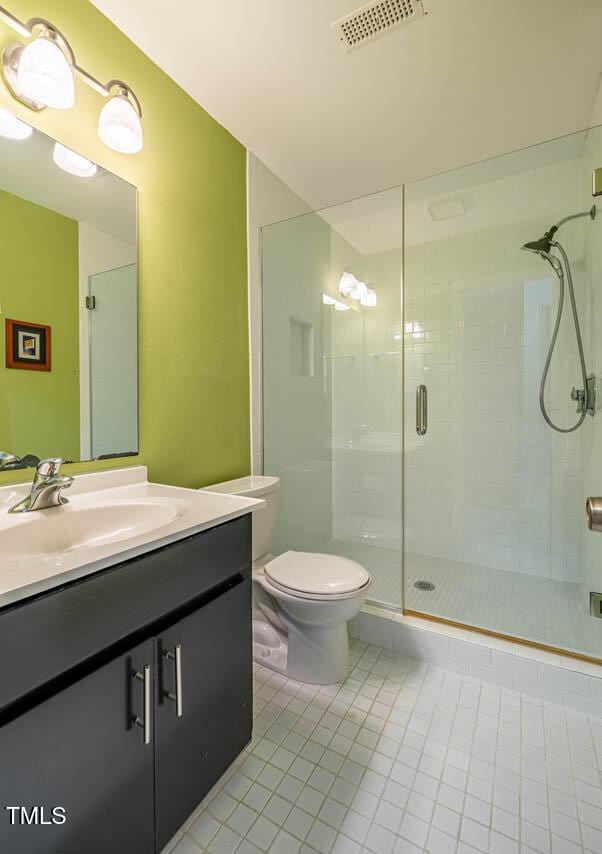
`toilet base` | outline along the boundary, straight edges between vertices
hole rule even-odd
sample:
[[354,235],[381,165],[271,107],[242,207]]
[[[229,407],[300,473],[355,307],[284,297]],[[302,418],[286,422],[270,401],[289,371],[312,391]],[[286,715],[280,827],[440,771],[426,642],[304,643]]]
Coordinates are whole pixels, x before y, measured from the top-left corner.
[[323,627],[314,627],[308,632],[307,627],[301,631],[294,626],[289,626],[289,637],[276,630],[267,620],[253,619],[253,657],[255,662],[280,673],[290,679],[304,683],[326,685],[344,681],[348,677],[349,667],[349,657],[347,627],[345,622]]
[[287,676],[286,672],[288,653],[288,640],[271,625],[267,621],[253,618],[252,625],[253,657],[255,662]]

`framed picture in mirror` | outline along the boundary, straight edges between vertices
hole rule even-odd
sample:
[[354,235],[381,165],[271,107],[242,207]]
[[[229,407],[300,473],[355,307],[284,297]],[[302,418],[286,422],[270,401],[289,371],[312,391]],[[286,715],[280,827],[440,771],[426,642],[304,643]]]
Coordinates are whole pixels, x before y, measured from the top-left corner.
[[51,371],[51,328],[47,325],[25,322],[6,318],[5,322],[6,342],[6,367],[30,370]]

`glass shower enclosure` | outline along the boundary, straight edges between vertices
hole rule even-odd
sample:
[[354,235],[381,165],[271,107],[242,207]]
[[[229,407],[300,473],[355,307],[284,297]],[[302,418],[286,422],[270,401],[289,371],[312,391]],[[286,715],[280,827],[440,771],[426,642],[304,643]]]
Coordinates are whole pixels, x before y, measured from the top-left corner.
[[[602,588],[602,540],[585,527],[585,497],[602,489],[602,398],[581,418],[573,390],[584,389],[566,269],[563,274],[564,308],[542,398],[546,415],[564,431],[583,421],[573,432],[558,432],[546,422],[539,399],[542,378],[555,326],[562,288],[553,257],[522,249],[525,243],[538,240],[558,221],[579,212],[585,215],[565,223],[551,238],[563,244],[574,283],[576,306],[588,373],[602,374],[600,332],[601,307],[602,215],[592,220],[592,170],[602,165],[602,134],[597,128],[406,186],[404,351],[405,357],[405,609],[594,658],[602,658],[602,621],[590,616],[590,592]],[[428,388],[428,431],[423,437],[416,434],[412,396],[418,384]]]
[[[281,504],[273,552],[292,549],[336,554],[354,559],[369,569],[373,580],[370,598],[381,604],[399,609],[402,603],[401,538],[402,529],[401,488],[402,323],[401,319],[402,191],[397,189],[332,208],[303,215],[265,227],[262,231],[263,338],[263,456],[265,473],[281,477]],[[355,296],[342,294],[340,286],[345,273],[375,293],[375,301]]]
[[[602,384],[595,378],[589,383],[589,410],[576,430],[562,432],[577,423],[583,380],[565,264],[562,269],[564,308],[543,394],[544,409],[560,432],[547,424],[540,405],[540,386],[558,314],[562,283],[554,259],[521,247],[540,238],[560,219],[592,208],[591,170],[602,166],[602,129],[595,128],[361,199],[266,226],[262,231],[263,342],[263,471],[281,477],[281,509],[273,551],[292,549],[340,554],[361,562],[373,575],[369,598],[378,605],[597,660],[602,659],[602,622],[590,613],[590,594],[602,591],[602,538],[586,529],[585,497],[602,493]],[[587,374],[602,377],[602,208],[599,216],[570,220],[549,238],[562,242],[570,269]],[[366,300],[362,286],[372,288],[376,299]]]

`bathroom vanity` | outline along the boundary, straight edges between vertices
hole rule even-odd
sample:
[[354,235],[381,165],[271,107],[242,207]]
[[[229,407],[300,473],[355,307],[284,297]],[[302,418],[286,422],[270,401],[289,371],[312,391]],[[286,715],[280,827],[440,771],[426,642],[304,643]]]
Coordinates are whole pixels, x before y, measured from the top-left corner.
[[[77,477],[69,505],[7,521],[6,506],[23,488],[0,489],[0,549],[5,541],[15,553],[0,566],[0,645],[3,661],[0,688],[0,850],[4,854],[159,853],[252,736],[251,593],[251,512],[264,502],[147,484],[144,468]],[[115,507],[123,526],[108,522]],[[145,510],[156,522],[144,531]],[[51,553],[51,541],[61,548]]]

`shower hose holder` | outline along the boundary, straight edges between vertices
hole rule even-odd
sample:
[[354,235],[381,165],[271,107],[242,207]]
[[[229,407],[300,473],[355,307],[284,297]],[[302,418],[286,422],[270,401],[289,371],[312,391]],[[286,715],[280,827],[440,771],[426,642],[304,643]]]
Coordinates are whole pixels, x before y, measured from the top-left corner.
[[582,389],[572,388],[571,395],[571,399],[577,402],[577,413],[582,413],[585,409],[592,417],[595,413],[596,409],[596,378],[595,374],[589,374],[586,379],[586,388]]

